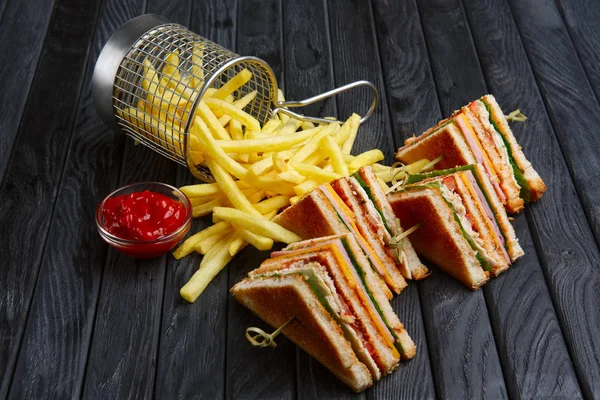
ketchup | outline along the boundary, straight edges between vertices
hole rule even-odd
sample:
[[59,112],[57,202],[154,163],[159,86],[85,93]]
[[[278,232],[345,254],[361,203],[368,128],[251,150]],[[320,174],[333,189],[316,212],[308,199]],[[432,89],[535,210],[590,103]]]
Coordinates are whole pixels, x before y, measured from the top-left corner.
[[112,197],[105,201],[102,212],[105,222],[104,227],[109,233],[122,239],[146,241],[152,241],[169,235],[181,227],[186,222],[186,212],[183,204],[165,195],[145,190],[146,191]]

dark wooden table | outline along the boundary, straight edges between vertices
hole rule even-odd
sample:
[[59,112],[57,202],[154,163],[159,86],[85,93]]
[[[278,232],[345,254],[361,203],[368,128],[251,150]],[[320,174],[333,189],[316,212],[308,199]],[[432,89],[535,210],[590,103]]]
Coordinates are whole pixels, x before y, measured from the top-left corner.
[[[594,0],[375,0],[371,1],[153,0],[12,0],[0,2],[0,348],[0,398],[82,398],[99,399],[142,398],[247,398],[251,399],[324,398],[540,398],[600,398],[600,186],[597,179],[600,172],[600,4]],[[359,79],[372,80],[380,90],[380,103],[374,116],[360,131],[355,150],[382,148],[388,164],[405,137],[422,131],[463,104],[491,91],[506,111],[520,108],[529,118],[525,124],[513,124],[516,136],[549,188],[543,199],[515,217],[514,223],[526,255],[507,272],[474,294],[438,271],[422,282],[412,284],[392,302],[419,349],[416,357],[362,395],[354,395],[321,366],[282,337],[276,349],[253,349],[243,337],[246,326],[263,324],[233,300],[227,290],[268,255],[249,248],[239,255],[192,306],[181,299],[178,291],[199,265],[198,255],[175,261],[170,255],[146,262],[134,261],[108,248],[95,231],[94,212],[100,199],[115,188],[131,182],[155,180],[181,185],[195,182],[188,171],[107,128],[98,118],[91,102],[90,79],[100,49],[115,29],[131,18],[147,12],[159,13],[241,54],[259,56],[272,65],[289,99],[299,99]],[[368,96],[357,93],[307,109],[310,114],[345,116],[368,108]],[[209,220],[198,220],[193,230],[209,225]]]

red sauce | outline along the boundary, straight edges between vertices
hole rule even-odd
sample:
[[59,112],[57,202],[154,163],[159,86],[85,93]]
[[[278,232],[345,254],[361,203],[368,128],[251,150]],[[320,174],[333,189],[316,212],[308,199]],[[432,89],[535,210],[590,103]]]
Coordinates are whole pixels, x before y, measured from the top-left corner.
[[104,228],[113,235],[123,239],[150,241],[165,237],[179,229],[186,222],[186,212],[183,204],[165,195],[146,190],[125,195],[116,196],[105,201],[102,212],[105,221]]

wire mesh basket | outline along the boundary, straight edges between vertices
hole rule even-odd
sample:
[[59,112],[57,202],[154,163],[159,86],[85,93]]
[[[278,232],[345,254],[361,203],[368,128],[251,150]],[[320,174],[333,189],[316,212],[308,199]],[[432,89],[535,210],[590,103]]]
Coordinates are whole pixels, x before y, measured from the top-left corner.
[[183,26],[169,22],[159,15],[147,14],[133,19],[117,30],[105,45],[97,61],[92,80],[92,91],[94,103],[101,118],[115,129],[121,130],[142,144],[179,163],[188,166],[193,175],[204,181],[214,181],[210,171],[199,162],[190,148],[189,131],[195,114],[204,95],[209,91],[215,91],[243,75],[248,79],[231,94],[234,99],[252,98],[244,107],[244,111],[253,116],[262,125],[275,114],[283,113],[305,121],[328,123],[332,120],[305,116],[294,112],[288,108],[308,105],[358,86],[368,86],[374,95],[371,108],[361,121],[365,121],[374,110],[377,99],[377,89],[368,81],[358,81],[305,100],[284,102],[278,100],[276,78],[270,66],[259,58],[247,56],[242,57],[188,30]]

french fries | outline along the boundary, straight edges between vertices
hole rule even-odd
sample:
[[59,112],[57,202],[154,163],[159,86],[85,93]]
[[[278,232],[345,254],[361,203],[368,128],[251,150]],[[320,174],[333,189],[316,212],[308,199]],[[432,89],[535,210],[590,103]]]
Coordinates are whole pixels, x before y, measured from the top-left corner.
[[[360,116],[354,114],[341,124],[333,119],[331,123],[317,124],[302,121],[281,113],[266,121],[259,121],[254,110],[259,99],[257,90],[248,89],[252,74],[248,69],[243,69],[220,87],[206,88],[201,99],[195,99],[205,80],[202,64],[202,58],[205,50],[202,45],[194,45],[190,55],[176,52],[167,55],[163,63],[157,62],[159,68],[147,59],[143,63],[141,84],[146,94],[135,105],[119,111],[121,118],[129,121],[138,133],[166,148],[186,157],[195,165],[203,165],[210,170],[217,182],[185,186],[180,189],[192,202],[192,213],[194,218],[212,215],[213,225],[189,236],[172,254],[178,260],[195,252],[203,255],[199,268],[181,289],[180,294],[187,301],[194,302],[211,281],[237,253],[250,244],[260,250],[271,249],[275,241],[289,243],[301,240],[299,236],[272,221],[276,214],[321,184],[351,174],[363,166],[372,165],[382,185],[399,178],[401,174],[418,172],[429,163],[426,159],[408,166],[393,168],[376,164],[384,158],[380,150],[372,150],[354,156],[350,155],[360,123]],[[181,60],[191,60],[192,66],[190,70],[179,69]],[[184,132],[184,128],[190,119],[189,133]],[[284,101],[283,94],[279,89],[278,98]],[[184,146],[186,135],[188,147]]]

